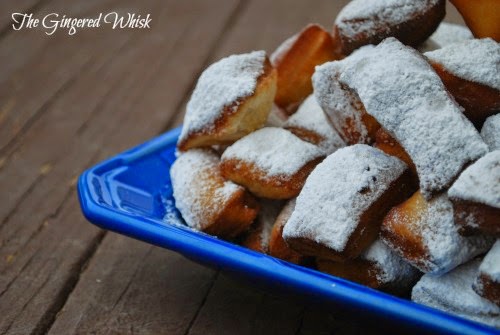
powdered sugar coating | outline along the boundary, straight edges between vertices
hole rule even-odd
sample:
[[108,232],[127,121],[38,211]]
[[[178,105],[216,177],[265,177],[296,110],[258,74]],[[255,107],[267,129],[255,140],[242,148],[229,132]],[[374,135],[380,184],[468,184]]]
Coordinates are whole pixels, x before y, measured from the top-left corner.
[[339,81],[339,77],[343,70],[352,63],[354,63],[362,57],[374,47],[369,45],[360,48],[342,61],[327,62],[315,67],[315,72],[312,78],[314,94],[319,105],[329,117],[330,121],[336,130],[341,134],[346,124],[350,123],[359,133],[359,143],[369,143],[368,132],[362,121],[357,107],[344,89]]
[[212,223],[221,211],[236,192],[243,190],[243,187],[237,185],[230,181],[226,181],[220,176],[219,169],[219,158],[215,153],[209,150],[199,149],[193,149],[184,153],[177,158],[170,170],[175,204],[188,226],[198,230],[202,230]]
[[269,248],[269,243],[272,229],[277,218],[285,202],[277,200],[261,199],[261,208],[258,214],[256,219],[261,226],[260,238],[261,240],[261,247],[264,252],[267,252]]
[[449,45],[437,50],[423,54],[430,60],[443,66],[446,71],[458,77],[494,88],[500,91],[500,44],[489,38],[482,39],[473,39]]
[[322,151],[316,146],[300,139],[287,130],[280,128],[267,127],[256,131],[242,138],[226,149],[222,156],[222,161],[232,159],[252,163],[261,170],[265,172],[267,177],[283,177],[288,178],[296,173],[309,162],[324,155]]
[[378,238],[368,249],[364,251],[360,258],[373,262],[378,269],[377,276],[377,280],[381,283],[393,283],[398,282],[402,284],[411,282],[417,275],[418,271],[405,261],[383,242]]
[[345,142],[341,138],[339,134],[331,127],[322,109],[317,102],[314,95],[310,95],[301,105],[297,111],[285,123],[285,128],[290,127],[294,127],[304,129],[322,137],[321,141],[318,145],[326,155],[333,153],[338,149],[345,146]]
[[[459,265],[464,263],[478,255],[487,251],[494,242],[492,238],[479,235],[475,236],[465,237],[459,234],[453,216],[453,208],[451,203],[445,194],[441,194],[426,202],[425,209],[416,216],[409,217],[413,221],[405,226],[414,231],[414,235],[420,237],[427,253],[427,258],[416,262],[408,260],[412,265],[427,273],[440,274],[447,272]],[[398,215],[393,219],[400,222],[403,222],[408,218]],[[404,253],[391,243],[386,241],[396,251],[404,257]]]
[[449,190],[448,194],[450,198],[455,199],[466,200],[480,203],[500,209],[500,149],[487,154],[466,169],[459,177]]
[[266,127],[279,127],[279,128],[283,127],[286,121],[288,116],[287,115],[282,109],[275,104],[273,104],[267,120],[265,126]]
[[377,46],[364,53],[358,60],[349,62],[339,77],[339,81],[345,84],[356,92],[368,112],[381,124],[383,128],[401,144],[414,162],[418,173],[422,194],[427,198],[447,187],[461,171],[464,165],[479,158],[487,152],[487,147],[474,127],[463,115],[460,108],[447,92],[440,79],[432,68],[416,50],[405,46],[394,38],[388,38]]
[[283,238],[306,238],[340,252],[344,250],[349,239],[359,223],[361,216],[389,187],[406,169],[406,165],[397,158],[390,156],[375,148],[365,145],[358,144],[337,150],[316,167],[310,175],[296,201],[295,209],[284,228],[283,233]]
[[351,39],[360,34],[371,36],[390,33],[391,28],[407,21],[412,17],[421,13],[438,3],[439,0],[372,0],[368,1],[360,0],[352,0],[340,11],[335,21],[335,24],[344,36]]
[[469,40],[474,38],[471,32],[467,27],[462,25],[445,22],[441,22],[441,23],[436,30],[430,37],[429,39],[422,44],[418,49],[422,52],[426,52],[438,49],[451,44]]
[[500,238],[495,243],[490,251],[486,255],[484,259],[479,268],[480,272],[485,274],[495,282],[500,283]]
[[500,307],[476,294],[472,289],[472,285],[478,273],[478,269],[481,259],[476,259],[455,269],[452,271],[441,276],[436,276],[429,274],[424,275],[412,290],[412,301],[426,305],[462,316],[466,318],[485,323],[495,327],[500,327]]
[[255,51],[250,53],[230,56],[222,59],[208,67],[201,75],[198,80],[197,84],[187,105],[182,132],[179,138],[179,142],[191,133],[203,130],[209,131],[214,128],[215,123],[221,116],[225,108],[230,107],[232,113],[236,112],[241,100],[252,95],[256,87],[258,77],[263,74],[266,55],[264,51]]
[[500,150],[500,114],[496,114],[487,118],[483,125],[481,131],[481,135],[484,141],[488,146],[490,151]]

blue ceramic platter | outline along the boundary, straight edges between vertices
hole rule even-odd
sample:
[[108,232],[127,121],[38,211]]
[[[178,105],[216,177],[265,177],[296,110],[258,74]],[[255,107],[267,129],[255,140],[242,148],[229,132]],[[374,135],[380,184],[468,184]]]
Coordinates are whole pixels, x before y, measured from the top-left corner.
[[78,190],[82,211],[89,221],[103,228],[181,253],[188,258],[203,264],[223,270],[260,286],[315,302],[351,310],[357,315],[390,325],[389,328],[420,333],[445,334],[500,334],[495,329],[370,289],[360,285],[307,268],[288,263],[190,229],[183,225],[173,199],[169,171],[171,165],[175,159],[175,145],[181,129],[177,128],[132,149],[100,163],[84,172],[79,178]]

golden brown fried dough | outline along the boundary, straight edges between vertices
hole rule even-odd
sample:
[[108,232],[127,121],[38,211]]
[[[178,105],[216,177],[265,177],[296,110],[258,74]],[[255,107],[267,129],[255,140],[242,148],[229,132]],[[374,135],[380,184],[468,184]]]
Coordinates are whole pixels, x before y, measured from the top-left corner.
[[221,172],[224,177],[236,183],[244,186],[257,196],[272,199],[288,199],[298,195],[307,177],[314,168],[324,157],[324,153],[316,146],[300,139],[285,129],[268,127],[261,129],[237,141],[227,149],[222,156],[221,165]]
[[196,87],[186,108],[186,114],[182,131],[178,141],[178,148],[182,151],[198,147],[207,147],[218,144],[228,144],[264,126],[272,106],[276,90],[277,75],[266,56],[264,51],[257,51],[247,54],[233,55],[214,63],[203,72],[199,79]]
[[170,171],[174,197],[177,209],[179,210],[188,226],[207,233],[225,238],[232,238],[247,230],[257,215],[259,206],[255,198],[242,187],[224,179],[220,174],[219,165],[219,158],[213,151],[206,149],[193,149],[181,155],[173,164]]
[[336,59],[331,35],[320,26],[316,24],[310,24],[301,31],[284,42],[271,56],[271,61],[273,65],[277,70],[278,76],[275,103],[289,114],[293,114],[296,108],[306,97],[312,93],[312,86],[311,79],[315,66]]
[[333,33],[334,42],[337,48],[337,52],[344,55],[348,55],[362,46],[372,44],[376,45],[387,37],[395,37],[403,43],[415,47],[421,44],[434,32],[445,15],[445,0],[422,0],[418,1],[408,0],[373,0],[369,1],[353,0],[342,9],[335,21]]

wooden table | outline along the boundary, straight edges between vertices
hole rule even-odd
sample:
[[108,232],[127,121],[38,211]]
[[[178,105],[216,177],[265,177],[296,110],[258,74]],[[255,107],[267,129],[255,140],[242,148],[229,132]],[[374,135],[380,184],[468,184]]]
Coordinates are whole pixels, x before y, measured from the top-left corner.
[[[310,22],[318,22],[330,28],[338,10],[347,1],[267,0],[187,0],[107,1],[22,0],[0,2],[0,231],[0,334],[136,334],[369,334],[374,332],[362,326],[355,316],[339,311],[326,311],[265,293],[239,283],[216,271],[200,266],[172,252],[101,230],[88,223],[81,214],[75,191],[76,177],[86,168],[107,157],[131,147],[180,124],[185,104],[202,70],[210,63],[228,54],[263,49],[271,52],[283,40]],[[40,17],[53,12],[75,17],[96,17],[98,12],[152,13],[152,28],[148,30],[87,29],[70,36],[63,29],[48,37],[41,29],[12,31],[11,12],[28,12]],[[448,20],[461,22],[459,17],[451,7]]]

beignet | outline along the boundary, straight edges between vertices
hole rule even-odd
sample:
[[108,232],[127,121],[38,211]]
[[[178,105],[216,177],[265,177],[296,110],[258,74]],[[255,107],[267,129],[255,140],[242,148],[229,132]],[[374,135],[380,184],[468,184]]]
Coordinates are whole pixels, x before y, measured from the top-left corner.
[[313,170],[297,199],[295,210],[283,229],[283,238],[290,247],[302,254],[337,261],[356,258],[376,239],[384,216],[391,207],[405,199],[412,191],[409,170],[403,162],[372,147],[360,144],[340,149],[329,156]]
[[479,130],[486,118],[500,112],[500,44],[491,39],[486,39],[474,39],[450,45],[424,54],[439,76],[447,89],[461,106],[465,109],[464,113]]
[[236,183],[244,186],[257,196],[272,199],[288,199],[298,195],[308,175],[324,157],[323,152],[316,146],[300,139],[287,130],[280,128],[267,127],[252,133],[234,143],[223,153],[221,161],[221,172],[224,177]]
[[500,12],[498,9],[498,0],[449,0],[457,9],[463,17],[465,22],[476,38],[482,38],[489,37],[494,39],[498,42],[500,42]]
[[405,46],[393,38],[388,38],[377,46],[367,49],[353,58],[349,57],[341,61],[328,63],[318,67],[312,79],[320,105],[328,112],[328,100],[325,106],[322,102],[328,99],[328,94],[323,94],[331,85],[321,73],[341,69],[336,79],[339,89],[343,86],[356,93],[368,114],[375,118],[382,128],[394,138],[406,151],[416,167],[422,194],[428,199],[449,187],[464,167],[487,153],[487,147],[474,127],[463,115],[460,108],[447,92],[439,77],[420,53],[413,49]]
[[453,204],[455,221],[460,228],[461,233],[466,234],[482,232],[480,233],[492,234],[500,238],[500,149],[487,154],[466,169],[459,177],[449,190],[448,195]]
[[451,44],[473,39],[473,36],[471,32],[467,27],[462,25],[445,22],[441,22],[441,23],[433,34],[423,44],[419,46],[418,50],[421,52],[426,52],[436,50]]
[[295,114],[294,114],[285,122],[284,127],[303,140],[314,144],[320,147],[326,156],[334,152],[338,149],[345,146],[345,143],[329,123],[323,111],[316,101],[314,95],[310,95],[301,105]]
[[183,128],[177,146],[182,151],[197,147],[206,147],[216,144],[225,144],[230,143],[263,126],[267,119],[272,106],[276,90],[277,75],[266,56],[265,51],[255,51],[247,54],[233,55],[222,59],[208,67],[201,75],[187,105]]
[[427,201],[418,190],[410,199],[391,209],[382,222],[381,236],[382,240],[408,262],[425,273],[440,274],[445,273],[459,265],[464,263],[478,255],[487,251],[494,242],[492,238],[483,236],[464,237],[458,233],[458,228],[454,222],[452,205],[445,193]]
[[494,304],[476,294],[472,289],[472,285],[477,275],[481,259],[477,259],[460,266],[452,271],[441,276],[437,276],[429,274],[424,275],[412,290],[412,301],[432,307],[495,327],[500,327],[500,308]]
[[348,57],[341,61],[329,62],[317,67],[315,72],[312,78],[314,90],[314,94],[318,103],[325,113],[332,125],[347,144],[370,144],[374,141],[376,133],[380,126],[378,122],[370,115],[366,111],[356,92],[340,82],[340,77],[345,69],[351,64],[357,61],[372,50],[374,46],[368,45],[357,50]]
[[343,262],[335,262],[323,259],[316,259],[318,270],[368,286],[372,288],[394,293],[401,294],[408,291],[416,282],[419,276],[419,271],[407,263],[378,238],[374,243],[357,258]]
[[297,107],[306,97],[312,93],[312,86],[311,79],[315,66],[338,58],[334,55],[334,48],[331,35],[320,26],[316,24],[310,24],[300,32],[283,42],[270,57],[272,65],[276,68],[278,76],[277,83],[277,90],[275,98],[275,103],[286,111],[289,115],[293,114]]
[[494,303],[500,307],[500,240],[497,240],[493,247],[485,256],[479,267],[479,272],[474,283],[473,288],[476,293],[486,299]]
[[271,235],[271,232],[278,215],[283,207],[283,201],[260,199],[259,203],[260,205],[260,210],[253,224],[247,232],[243,234],[241,241],[241,245],[258,252],[264,253],[268,253]]
[[274,257],[293,263],[298,264],[302,264],[306,261],[306,257],[288,247],[282,236],[284,226],[289,219],[295,207],[296,201],[295,197],[286,204],[278,216],[275,222],[271,232],[271,237],[269,243],[269,254]]
[[488,146],[490,151],[500,150],[500,113],[490,117],[486,119],[481,130],[481,135],[484,141]]
[[207,233],[225,238],[231,238],[248,229],[257,215],[259,207],[257,201],[244,188],[229,181],[224,180],[220,173],[219,166],[219,158],[213,151],[206,149],[193,149],[179,156],[172,166],[170,172],[173,190],[173,195],[177,208],[188,226]]
[[395,37],[403,43],[416,47],[426,40],[436,29],[445,15],[445,0],[372,0],[368,1],[360,0],[351,0],[339,13],[335,21],[333,33],[334,42],[340,54],[348,55],[355,50],[362,46],[372,44],[376,45],[387,37]]

